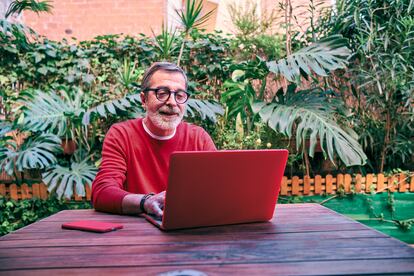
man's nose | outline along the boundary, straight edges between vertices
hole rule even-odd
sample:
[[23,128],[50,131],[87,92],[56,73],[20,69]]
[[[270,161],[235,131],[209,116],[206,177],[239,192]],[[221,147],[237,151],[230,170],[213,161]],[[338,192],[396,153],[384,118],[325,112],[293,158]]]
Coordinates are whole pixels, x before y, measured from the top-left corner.
[[175,99],[175,93],[171,93],[170,96],[167,101],[166,104],[172,106],[176,106],[178,105]]

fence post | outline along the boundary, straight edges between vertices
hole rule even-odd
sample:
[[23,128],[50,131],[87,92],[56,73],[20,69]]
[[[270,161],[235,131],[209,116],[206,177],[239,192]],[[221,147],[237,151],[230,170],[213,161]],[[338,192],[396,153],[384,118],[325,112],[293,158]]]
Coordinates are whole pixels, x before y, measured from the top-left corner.
[[346,193],[350,193],[351,189],[351,186],[352,178],[350,174],[345,174],[344,179],[344,188]]
[[410,192],[414,192],[414,175],[411,176],[410,187]]
[[303,181],[303,195],[309,195],[310,193],[310,177],[309,175],[305,175]]
[[22,184],[20,188],[21,192],[21,199],[30,199],[31,197],[29,188],[27,184]]
[[321,175],[316,175],[314,181],[315,184],[314,193],[318,195],[321,194],[322,190],[322,179]]
[[32,183],[32,190],[33,198],[40,198],[40,190],[39,185],[38,183],[34,183],[33,185]]
[[393,175],[388,178],[388,183],[387,188],[388,186],[389,191],[394,192],[395,192],[395,190],[396,186],[395,188],[396,177]]
[[406,179],[405,179],[406,177],[404,173],[400,173],[399,178],[399,192],[405,192],[406,190]]
[[285,176],[283,177],[282,178],[281,189],[280,194],[285,196],[285,195],[289,194],[287,192],[287,177]]
[[40,198],[44,200],[46,200],[48,197],[48,191],[46,185],[44,183],[40,183],[39,186],[40,194]]
[[292,179],[292,195],[299,195],[300,191],[299,182],[299,177],[297,176],[293,176]]
[[9,186],[9,190],[10,198],[14,200],[18,200],[19,199],[18,195],[17,186],[16,184],[12,184]]
[[360,193],[361,191],[362,176],[361,174],[357,174],[355,178],[355,191],[356,193]]
[[87,183],[85,186],[86,197],[87,201],[91,201],[91,189],[89,185]]
[[325,181],[325,190],[326,194],[332,194],[333,188],[332,190],[333,179],[332,175],[328,174],[327,176],[326,174]]
[[322,192],[322,175],[321,177],[318,173],[318,175],[315,175],[315,189],[314,193],[317,195],[320,195]]
[[365,188],[365,192],[369,193],[370,191],[371,193],[371,187],[373,184],[373,176],[372,174],[368,174],[366,175]]
[[5,196],[6,196],[6,189],[5,184],[0,184],[0,195]]
[[345,191],[344,179],[344,175],[342,174],[337,174],[336,181],[336,187],[337,187],[336,191],[338,191],[341,187],[341,185],[344,190]]
[[384,175],[382,174],[378,174],[377,177],[377,186],[376,188],[377,192],[382,192],[384,187]]

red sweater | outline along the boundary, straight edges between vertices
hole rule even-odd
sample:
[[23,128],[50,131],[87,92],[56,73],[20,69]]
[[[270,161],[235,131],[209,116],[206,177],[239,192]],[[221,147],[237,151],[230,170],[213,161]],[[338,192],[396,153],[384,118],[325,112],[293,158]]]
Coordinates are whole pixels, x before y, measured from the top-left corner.
[[169,169],[169,159],[172,152],[177,151],[198,151],[217,150],[210,136],[200,127],[193,125],[184,122],[180,123],[174,136],[168,140],[158,140],[151,137],[145,131],[142,124],[142,118],[118,123],[113,125],[105,136],[102,153],[102,160],[99,171],[92,185],[92,200],[95,209],[102,211],[116,213],[122,213],[122,201],[125,196],[130,193],[146,193],[153,192],[158,193],[166,189]]

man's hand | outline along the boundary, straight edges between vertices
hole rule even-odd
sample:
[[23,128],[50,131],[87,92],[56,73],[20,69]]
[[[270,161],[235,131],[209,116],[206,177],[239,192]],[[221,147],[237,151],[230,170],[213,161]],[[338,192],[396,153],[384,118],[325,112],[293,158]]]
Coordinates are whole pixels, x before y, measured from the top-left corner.
[[157,216],[158,217],[162,217],[163,215],[164,204],[165,198],[165,191],[162,192],[154,195],[145,200],[144,207],[146,213]]

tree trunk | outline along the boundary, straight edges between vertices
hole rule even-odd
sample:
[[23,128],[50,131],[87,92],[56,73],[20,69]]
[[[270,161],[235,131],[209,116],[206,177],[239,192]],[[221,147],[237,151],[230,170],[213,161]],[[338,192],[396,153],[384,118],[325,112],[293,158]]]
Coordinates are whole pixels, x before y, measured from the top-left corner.
[[391,123],[390,113],[389,109],[387,109],[386,114],[386,133],[384,139],[384,141],[381,154],[381,161],[380,165],[379,172],[382,173],[384,169],[386,155],[388,146],[390,141]]
[[286,34],[286,54],[288,57],[291,53],[291,42],[290,31],[291,27],[292,9],[291,0],[285,0],[285,16]]

